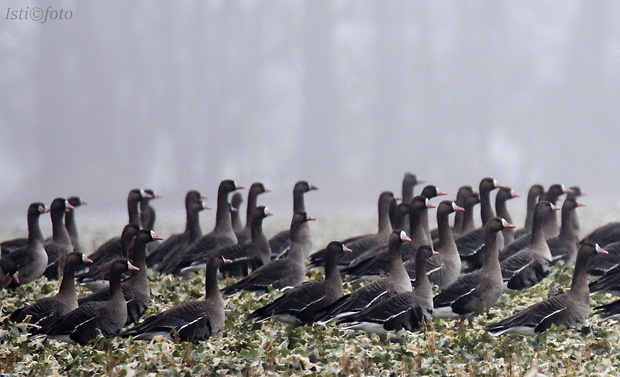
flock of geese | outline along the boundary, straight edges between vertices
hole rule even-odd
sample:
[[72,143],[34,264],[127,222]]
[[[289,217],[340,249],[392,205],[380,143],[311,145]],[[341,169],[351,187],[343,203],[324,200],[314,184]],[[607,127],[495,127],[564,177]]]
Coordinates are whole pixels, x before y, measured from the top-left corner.
[[[219,183],[215,225],[211,233],[203,234],[198,215],[208,207],[199,191],[188,191],[185,200],[187,218],[185,231],[164,240],[154,232],[155,212],[150,202],[157,197],[152,190],[131,189],[127,201],[129,219],[120,236],[109,240],[88,256],[82,251],[75,219],[75,210],[86,203],[77,197],[55,199],[47,209],[43,203],[32,203],[27,210],[28,237],[1,242],[0,288],[12,290],[23,284],[36,284],[37,278],[62,279],[58,293],[16,310],[7,320],[28,323],[29,332],[84,345],[99,335],[152,339],[158,335],[173,341],[201,342],[222,330],[225,320],[225,302],[222,295],[234,295],[241,291],[266,292],[274,288],[283,290],[277,299],[247,315],[248,321],[276,320],[306,324],[332,322],[347,329],[358,329],[382,335],[404,329],[415,332],[432,318],[454,318],[461,328],[495,304],[503,292],[525,290],[541,282],[552,269],[575,265],[570,291],[546,299],[486,327],[493,335],[508,332],[535,335],[554,325],[573,326],[590,314],[590,294],[598,292],[620,292],[620,222],[608,223],[580,240],[577,209],[584,205],[576,200],[583,194],[579,187],[550,186],[547,190],[537,183],[528,191],[525,227],[516,230],[506,204],[518,195],[492,178],[482,178],[477,191],[470,186],[461,186],[454,201],[444,200],[434,205],[430,200],[447,194],[429,184],[415,197],[413,187],[424,182],[408,172],[403,179],[401,199],[388,190],[378,195],[378,232],[330,242],[324,249],[313,251],[309,222],[315,220],[305,211],[304,194],[318,188],[300,180],[293,188],[293,215],[290,227],[268,238],[263,231],[263,220],[273,213],[258,203],[259,195],[269,191],[260,183],[254,183],[247,191],[247,223],[241,222],[239,210],[243,198],[237,190],[243,189],[230,179]],[[150,267],[162,274],[184,276],[205,268],[205,300],[183,303],[142,320],[151,300],[147,271]],[[50,212],[53,236],[45,240],[39,225],[40,215]],[[620,300],[598,308],[602,316],[611,317],[620,314]],[[324,280],[305,282],[307,268],[324,267]],[[342,277],[363,282],[361,286],[345,295]],[[77,298],[76,282],[94,290],[89,296]],[[437,229],[429,229],[429,212],[436,207]],[[236,279],[221,290],[218,283],[223,276]],[[473,225],[478,203],[483,227]],[[490,195],[497,189],[494,207]],[[556,203],[566,194],[561,209]],[[434,297],[433,286],[441,290]]]

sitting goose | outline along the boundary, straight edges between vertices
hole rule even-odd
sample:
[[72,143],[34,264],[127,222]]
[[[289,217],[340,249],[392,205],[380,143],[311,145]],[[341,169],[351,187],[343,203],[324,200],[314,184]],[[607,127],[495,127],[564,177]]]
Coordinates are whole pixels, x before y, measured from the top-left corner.
[[389,331],[398,331],[403,328],[412,331],[420,329],[422,325],[430,320],[433,308],[433,296],[431,284],[425,272],[427,268],[426,263],[431,256],[438,255],[429,245],[422,245],[417,252],[415,262],[417,270],[417,275],[421,277],[415,281],[412,292],[398,293],[349,316],[342,317],[339,324],[345,324],[345,329],[358,329],[382,335]]
[[433,302],[433,318],[458,318],[462,320],[468,319],[471,324],[474,317],[487,310],[496,303],[502,292],[502,276],[498,259],[497,234],[506,227],[515,227],[504,219],[497,217],[492,217],[485,226],[486,235],[484,245],[481,251],[484,263],[480,269],[457,279],[454,283],[435,296]]
[[[294,213],[306,211],[305,206],[304,194],[310,191],[317,190],[319,189],[315,186],[311,185],[306,181],[299,181],[294,185],[293,194],[293,209]],[[270,247],[273,257],[278,258],[285,253],[291,242],[289,230],[283,230],[269,239]],[[304,253],[304,259],[310,255],[312,243],[310,232],[309,224],[304,224],[300,230]]]
[[147,257],[147,266],[151,267],[158,268],[161,262],[170,255],[174,255],[180,253],[196,240],[202,236],[202,230],[200,224],[199,213],[204,210],[208,210],[213,209],[204,203],[205,197],[195,190],[191,190],[187,192],[185,199],[186,219],[186,226],[184,232],[179,234],[173,234],[162,243],[157,246]]
[[606,254],[605,250],[594,244],[587,242],[581,245],[578,253],[571,287],[568,292],[551,297],[487,327],[488,331],[497,335],[505,333],[519,333],[525,335],[533,336],[548,329],[553,325],[564,325],[570,328],[587,317],[590,312],[590,306],[589,299],[590,293],[587,282],[588,277],[587,270],[589,259],[596,254]]
[[92,302],[75,309],[47,327],[41,329],[36,333],[44,333],[49,337],[68,342],[75,342],[83,345],[101,334],[106,337],[115,336],[125,326],[127,319],[127,307],[123,293],[121,283],[122,274],[127,271],[138,270],[128,259],[117,259],[110,267],[110,297],[109,301]]
[[[106,264],[122,256],[124,251],[122,247],[120,235],[107,241],[100,246],[92,253],[88,256],[94,263],[90,266],[90,270],[99,268],[99,266]],[[132,189],[129,193],[127,198],[128,224],[132,224],[141,227],[141,223],[139,209],[139,203],[142,198],[152,197],[151,195],[142,189]]]
[[548,245],[545,239],[545,232],[544,225],[547,218],[555,216],[553,212],[561,209],[546,201],[537,202],[532,231],[532,238],[531,245],[521,250],[515,254],[503,260],[500,265],[504,284],[506,289],[515,290],[521,290],[531,287],[539,282],[548,275],[551,265],[552,256]]
[[[439,205],[437,211],[437,220],[439,232],[439,241],[436,249],[439,253],[430,257],[426,262],[426,269],[425,274],[429,275],[429,278],[432,283],[438,285],[440,289],[444,289],[456,281],[460,274],[461,270],[461,260],[449,224],[449,215],[454,212],[460,212],[465,210],[451,201],[442,201]],[[405,263],[405,267],[412,281],[416,281],[418,268],[417,261],[412,259]]]
[[[109,286],[109,275],[110,267],[114,262],[116,260],[108,260],[110,261],[102,262],[96,266],[91,265],[87,270],[77,274],[77,278],[80,283],[92,290],[97,290],[105,288]],[[129,258],[134,244],[134,239],[140,230],[138,226],[134,224],[127,224],[123,229],[120,237],[121,249],[121,253],[116,257]],[[108,256],[101,258],[107,260]],[[113,249],[108,249],[108,251],[113,251]]]
[[[429,245],[431,240],[427,236],[426,230],[428,225],[428,218],[427,214],[429,208],[435,208],[436,206],[430,203],[429,199],[420,195],[414,198],[409,206],[409,212],[410,228],[412,231],[411,237],[412,241],[402,245],[401,255],[402,261],[414,260],[416,253],[420,245]],[[362,277],[374,277],[389,272],[391,256],[388,245],[372,248],[356,258],[345,268],[341,270],[355,279]]]
[[11,287],[15,287],[20,284],[27,284],[41,277],[47,268],[48,258],[43,244],[44,240],[39,223],[40,214],[48,212],[43,203],[35,202],[30,205],[27,212],[28,230],[28,238],[26,247],[14,250],[9,254],[2,257],[3,262],[1,264],[4,266],[11,266],[15,271],[12,276]]
[[238,185],[232,180],[222,180],[218,188],[216,215],[216,220],[214,228],[211,232],[199,238],[188,247],[179,253],[167,256],[160,264],[158,269],[161,273],[176,274],[180,274],[182,269],[190,265],[199,258],[204,256],[211,250],[227,246],[237,244],[237,239],[232,227],[231,218],[231,206],[228,200],[229,194],[244,187]]
[[151,200],[163,197],[160,195],[156,195],[152,189],[145,189],[144,192],[148,194],[142,196],[139,202],[140,219],[142,228],[145,229],[149,229],[153,230],[155,226],[156,218],[156,214],[155,210],[151,205]]
[[175,306],[159,314],[149,317],[140,324],[122,333],[122,337],[132,336],[140,340],[150,340],[158,335],[175,342],[188,342],[197,343],[217,334],[224,327],[225,317],[225,303],[219,291],[217,279],[217,270],[228,261],[216,256],[211,256],[207,262],[207,267],[205,275],[205,300],[188,302]]
[[[385,191],[380,194],[377,202],[378,214],[378,228],[377,233],[369,234],[358,236],[346,240],[340,241],[353,250],[352,252],[342,255],[338,262],[339,266],[348,266],[352,260],[361,255],[368,250],[387,244],[390,235],[392,231],[392,226],[390,220],[390,208],[396,203],[396,199],[392,191]],[[310,256],[311,265],[318,266],[324,264],[326,249],[321,249]]]
[[62,280],[58,293],[54,296],[44,298],[36,302],[14,311],[10,318],[11,322],[21,322],[25,321],[26,317],[30,315],[29,323],[37,326],[44,327],[49,325],[78,307],[78,302],[74,279],[76,268],[82,264],[88,264],[93,262],[80,252],[72,252],[67,256],[64,268]]
[[305,323],[313,323],[317,311],[333,303],[343,295],[342,286],[342,280],[337,267],[337,258],[343,252],[350,252],[351,250],[339,241],[333,241],[328,244],[325,266],[325,280],[318,282],[306,282],[290,290],[284,292],[284,294],[271,303],[256,310],[248,316],[248,319],[258,322],[267,320],[274,317],[283,322],[287,322],[292,323],[298,321]]
[[213,251],[211,254],[219,255],[227,259],[231,260],[231,263],[223,265],[221,269],[221,273],[234,277],[243,277],[248,275],[249,269],[254,270],[271,262],[271,252],[268,240],[263,231],[263,221],[266,217],[274,215],[266,206],[258,206],[254,211],[251,221],[251,242],[245,244],[239,243]]
[[342,297],[331,305],[321,310],[316,317],[316,321],[327,322],[357,312],[394,294],[404,292],[411,291],[412,287],[411,282],[403,265],[401,254],[401,246],[405,241],[412,241],[403,230],[396,230],[391,233],[388,243],[390,257],[390,268],[388,276],[372,282],[359,288],[351,293]]
[[269,287],[272,286],[279,289],[287,287],[294,287],[302,283],[305,277],[306,270],[305,266],[303,228],[302,227],[306,222],[316,220],[303,212],[295,212],[291,223],[290,234],[291,243],[289,252],[286,258],[275,260],[253,271],[251,274],[237,282],[226,287],[222,291],[226,294],[231,294],[243,290],[268,292]]
[[[122,291],[127,304],[127,317],[126,324],[135,323],[144,313],[149,305],[151,296],[146,263],[146,248],[149,243],[163,238],[157,235],[152,230],[144,229],[139,231],[135,238],[131,259],[133,263],[138,269],[132,271],[129,279],[122,284]],[[109,300],[111,291],[108,289],[104,289],[82,298],[78,301],[80,306],[87,305],[92,302],[99,302]]]

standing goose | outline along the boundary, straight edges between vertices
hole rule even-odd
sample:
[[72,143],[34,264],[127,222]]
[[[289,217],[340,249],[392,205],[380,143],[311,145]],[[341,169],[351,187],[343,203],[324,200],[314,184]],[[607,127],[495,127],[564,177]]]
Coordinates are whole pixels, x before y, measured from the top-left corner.
[[358,312],[363,309],[388,297],[392,294],[411,291],[412,287],[411,282],[403,265],[401,254],[401,246],[404,242],[412,240],[401,230],[394,230],[390,236],[388,243],[390,255],[390,268],[388,276],[372,282],[359,288],[351,293],[342,297],[331,305],[321,310],[317,315],[316,319],[325,322]]
[[[425,186],[420,195],[430,200],[438,196],[448,195],[447,193],[439,189],[433,185]],[[426,236],[426,239],[432,242],[433,232],[430,230],[428,218],[428,213],[424,212],[422,215],[422,222]]]
[[[512,219],[507,208],[506,202],[511,199],[516,198],[521,196],[515,193],[510,187],[499,188],[496,198],[495,207],[497,216],[503,218],[510,223],[513,223]],[[507,228],[502,231],[505,246],[513,242],[515,237],[515,228]]]
[[547,219],[555,216],[554,212],[561,209],[546,201],[539,201],[536,206],[530,245],[511,256],[505,259],[501,263],[501,270],[504,283],[507,289],[516,290],[520,290],[528,288],[538,283],[548,275],[550,269],[552,256],[548,245],[545,239],[545,232],[544,225]]
[[139,206],[141,226],[144,229],[154,229],[155,224],[156,220],[156,214],[155,210],[151,205],[150,200],[163,197],[160,195],[156,195],[152,189],[145,189],[144,191],[149,195],[142,196],[139,202]]
[[58,279],[64,268],[64,263],[67,256],[73,249],[70,236],[65,226],[64,219],[65,214],[74,209],[65,198],[55,198],[50,207],[50,211],[52,226],[52,239],[44,243],[44,246],[48,255],[48,267],[46,268],[45,275],[48,279]]
[[[579,186],[571,186],[569,188],[571,192],[567,194],[567,199],[576,199],[582,196],[584,196],[588,195],[588,193],[584,191],[583,192]],[[580,224],[578,218],[579,217],[575,215],[572,220],[574,229],[575,229],[575,233],[579,238],[580,230]]]
[[505,333],[518,333],[531,336],[544,331],[554,325],[564,325],[570,328],[587,317],[590,312],[587,266],[590,258],[597,254],[606,254],[605,250],[601,249],[598,245],[587,242],[580,247],[577,257],[572,283],[569,291],[559,295],[553,296],[548,299],[533,305],[509,317],[487,327],[488,331],[497,335]]
[[235,231],[239,243],[250,243],[252,239],[251,238],[251,229],[252,219],[254,212],[257,207],[258,196],[261,194],[271,192],[271,190],[265,188],[263,184],[259,182],[254,182],[250,187],[248,194],[247,204],[246,211],[246,223],[244,228]]
[[67,314],[49,326],[42,328],[39,332],[56,339],[68,342],[75,342],[83,345],[101,334],[106,337],[115,336],[124,327],[127,320],[127,307],[123,293],[121,279],[122,273],[138,269],[127,259],[117,259],[110,267],[110,297],[109,301],[92,302],[77,308]]
[[48,257],[43,245],[44,239],[39,224],[40,214],[48,212],[43,203],[35,202],[30,205],[27,212],[28,232],[27,247],[15,250],[9,254],[2,257],[3,262],[1,264],[5,266],[11,266],[15,271],[12,276],[11,287],[15,287],[20,284],[27,284],[41,277],[47,267],[48,261]]
[[412,292],[402,292],[387,298],[356,313],[342,318],[338,323],[345,324],[345,329],[358,329],[379,334],[384,334],[388,331],[398,331],[402,329],[413,331],[420,329],[422,325],[430,320],[433,309],[433,296],[431,284],[425,272],[427,268],[426,264],[428,259],[435,253],[429,245],[422,245],[417,252],[415,261],[417,273],[420,278],[416,280]]
[[[537,202],[542,199],[545,193],[544,187],[539,184],[535,184],[530,187],[527,195],[526,214],[524,227],[515,231],[515,240],[523,236],[531,233],[533,221],[535,207]],[[505,245],[509,245],[506,242]]]
[[9,319],[14,322],[21,322],[25,321],[26,317],[30,316],[28,323],[43,327],[47,326],[78,307],[78,302],[74,279],[76,269],[79,265],[92,263],[92,261],[80,252],[73,251],[68,255],[65,263],[62,280],[58,293],[54,296],[44,298],[36,302],[16,310]]
[[306,282],[288,291],[271,303],[256,310],[247,317],[257,322],[264,321],[274,317],[283,322],[293,322],[300,321],[303,323],[310,323],[314,322],[316,312],[321,309],[333,303],[343,295],[342,286],[342,279],[337,267],[337,258],[343,252],[350,252],[351,250],[339,241],[333,241],[328,244],[325,265],[325,277],[323,281],[317,282]]
[[[365,252],[379,246],[387,244],[389,237],[392,232],[392,227],[389,216],[390,212],[390,208],[396,201],[394,194],[390,191],[385,191],[380,194],[377,202],[378,214],[378,228],[377,233],[369,234],[358,236],[346,240],[340,241],[354,251],[341,255],[337,263],[341,266],[348,266],[352,260],[361,255]],[[322,249],[311,255],[310,259],[313,266],[319,266],[324,264],[326,249]]]
[[287,257],[282,259],[274,260],[267,264],[255,270],[249,275],[235,283],[226,287],[222,291],[226,294],[231,294],[243,290],[268,292],[269,287],[272,286],[279,289],[287,287],[294,287],[302,283],[305,277],[306,271],[304,249],[303,226],[306,222],[316,220],[303,212],[296,212],[293,217],[290,230],[291,246]]
[[[106,264],[122,256],[123,250],[120,235],[107,241],[99,247],[96,251],[89,255],[89,257],[93,262],[91,269],[96,268],[101,265]],[[139,206],[140,201],[144,198],[153,196],[141,189],[134,189],[129,192],[127,199],[128,218],[129,218],[128,224],[132,224],[141,227],[142,224],[140,219]]]
[[179,274],[183,268],[188,266],[200,257],[204,256],[210,250],[236,244],[237,240],[236,236],[232,227],[230,212],[231,208],[228,198],[229,194],[244,187],[239,186],[232,180],[223,180],[218,187],[218,191],[216,215],[216,220],[214,228],[211,232],[199,238],[183,251],[179,254],[169,255],[162,262],[159,266],[159,271],[163,273],[175,274]]
[[[401,258],[405,261],[415,259],[415,255],[420,245],[429,245],[430,241],[425,230],[428,223],[428,218],[427,213],[429,208],[436,208],[426,197],[419,195],[414,198],[409,206],[409,214],[411,234],[411,242],[405,243],[401,246]],[[352,261],[342,272],[348,274],[354,278],[375,276],[386,273],[391,269],[391,256],[388,245],[385,246],[377,247],[367,251]]]
[[578,203],[574,197],[570,197],[564,201],[561,212],[561,224],[560,233],[557,237],[546,240],[548,245],[554,262],[558,260],[564,260],[564,266],[570,266],[575,261],[579,247],[579,238],[576,232],[575,225],[575,220],[577,217],[575,210],[579,207],[585,206],[586,204]]
[[[461,270],[461,261],[449,223],[449,215],[454,212],[461,212],[465,210],[451,201],[442,201],[439,205],[437,211],[437,220],[439,232],[439,241],[436,248],[438,254],[430,257],[426,263],[425,275],[429,275],[429,278],[432,283],[438,285],[440,289],[445,289],[455,281],[459,277]],[[417,257],[416,260],[410,260],[405,263],[405,267],[412,281],[417,280]]]
[[[150,229],[144,229],[139,231],[135,238],[131,259],[133,263],[138,269],[132,270],[129,279],[122,284],[122,290],[127,306],[127,317],[126,324],[135,323],[144,313],[149,305],[151,296],[146,263],[146,252],[147,244],[154,241],[164,239],[157,235]],[[91,302],[99,302],[109,300],[111,291],[108,289],[103,289],[79,300],[79,306],[87,305]]]
[[202,236],[202,230],[200,224],[199,213],[203,210],[210,210],[211,208],[204,203],[205,197],[195,190],[191,190],[187,192],[185,199],[186,219],[186,226],[183,233],[171,235],[168,239],[159,245],[147,256],[147,266],[157,268],[160,264],[168,255],[172,255],[180,253],[196,240]]
[[487,310],[496,303],[502,292],[502,276],[498,259],[497,236],[500,231],[507,227],[515,227],[504,219],[497,217],[492,217],[485,226],[486,239],[481,252],[483,259],[483,265],[479,270],[463,276],[458,279],[451,285],[433,298],[433,317],[440,318],[458,318],[462,320],[468,319],[471,324],[474,317]]
[[[564,185],[560,184],[554,184],[550,186],[543,199],[549,202],[555,206],[561,195],[573,193],[571,189],[565,189]],[[549,222],[545,226],[545,234],[546,240],[558,236],[560,231],[560,227],[558,223],[557,215],[554,213]]]
[[[295,185],[293,191],[293,211],[294,213],[306,211],[305,206],[304,194],[310,191],[317,190],[319,189],[315,186],[311,185],[306,181],[298,181]],[[270,248],[272,251],[272,256],[279,257],[284,254],[284,253],[291,243],[289,230],[283,230],[270,238]],[[303,243],[304,255],[306,257],[310,255],[312,244],[309,225],[305,223],[300,230]]]
[[219,291],[217,279],[217,271],[226,261],[219,257],[213,255],[207,262],[207,267],[205,275],[205,299],[201,301],[186,302],[171,308],[159,314],[149,317],[140,324],[122,333],[121,336],[125,337],[132,336],[140,340],[150,340],[159,335],[171,341],[178,342],[188,342],[197,343],[217,334],[224,327],[225,317],[225,303]]
[[243,198],[242,193],[236,192],[232,195],[230,203],[232,208],[231,215],[231,221],[232,227],[236,234],[244,228],[240,215],[241,205],[243,202]]
[[70,238],[72,246],[74,251],[83,252],[82,248],[75,219],[75,209],[88,203],[77,196],[72,196],[67,199],[69,204],[74,208],[65,213],[65,226]]
[[[478,253],[483,247],[485,239],[485,231],[484,226],[494,215],[490,197],[491,192],[497,188],[502,188],[506,186],[500,184],[493,178],[488,177],[481,180],[479,185],[480,201],[480,210],[483,227],[479,228],[467,233],[462,233],[455,241],[465,269],[470,271],[481,267],[483,258]],[[497,239],[497,244],[500,251],[503,247],[503,236],[499,233]]]

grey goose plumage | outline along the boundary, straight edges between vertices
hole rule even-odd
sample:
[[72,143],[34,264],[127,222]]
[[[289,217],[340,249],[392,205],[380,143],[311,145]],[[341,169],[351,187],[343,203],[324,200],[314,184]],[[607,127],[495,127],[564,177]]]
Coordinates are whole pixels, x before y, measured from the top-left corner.
[[323,281],[315,282],[306,282],[294,288],[284,292],[283,295],[272,302],[256,310],[249,315],[248,319],[260,322],[274,317],[283,322],[292,322],[299,321],[303,323],[310,323],[314,322],[317,311],[333,303],[343,295],[342,284],[342,279],[337,267],[337,258],[343,252],[350,252],[351,250],[339,241],[331,241],[326,248],[325,277]]
[[487,330],[493,334],[516,333],[533,336],[548,329],[553,325],[562,325],[571,327],[587,317],[590,313],[590,309],[587,268],[589,259],[596,254],[606,254],[605,250],[594,244],[587,242],[582,244],[579,250],[570,290],[565,293],[554,296],[533,305],[509,317],[488,326]]

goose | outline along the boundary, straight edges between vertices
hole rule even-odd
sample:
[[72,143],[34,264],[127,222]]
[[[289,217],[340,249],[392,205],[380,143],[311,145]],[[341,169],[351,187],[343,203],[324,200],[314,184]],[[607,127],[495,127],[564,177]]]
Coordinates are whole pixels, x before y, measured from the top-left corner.
[[[566,188],[561,184],[552,184],[549,188],[545,194],[543,199],[549,202],[555,206],[561,195],[572,193],[572,190]],[[554,213],[550,221],[545,224],[545,234],[546,240],[558,236],[560,231],[560,226],[559,226],[557,217]]]
[[547,240],[547,243],[551,252],[552,260],[555,264],[558,260],[564,260],[564,266],[568,266],[572,265],[576,258],[579,247],[579,239],[575,225],[576,211],[575,213],[576,208],[586,206],[582,203],[578,203],[574,197],[567,197],[562,206],[561,213],[561,221],[560,234],[556,237]]
[[158,270],[162,273],[175,274],[179,274],[183,268],[188,266],[200,257],[206,254],[210,250],[236,244],[237,240],[236,236],[232,227],[230,212],[231,207],[228,198],[229,194],[244,187],[238,185],[232,180],[222,180],[218,188],[216,216],[216,220],[214,228],[211,232],[199,238],[183,251],[178,254],[168,255],[159,265]]
[[[478,253],[484,245],[485,237],[485,231],[484,226],[467,233],[462,233],[455,241],[461,257],[463,266],[467,272],[481,267],[482,262],[482,258]],[[494,212],[491,204],[490,193],[497,188],[502,188],[507,187],[499,183],[493,178],[487,177],[481,180],[479,186],[481,218],[483,225],[487,223],[490,218],[494,217]],[[500,251],[503,247],[503,238],[500,232],[497,237],[497,244]]]
[[260,206],[255,209],[251,220],[252,226],[251,243],[247,244],[239,243],[221,248],[212,250],[206,254],[206,257],[202,257],[198,259],[188,267],[182,270],[182,273],[193,271],[200,267],[204,268],[207,259],[213,254],[219,255],[231,261],[220,268],[222,274],[232,277],[243,277],[248,275],[249,269],[255,270],[271,261],[271,251],[269,247],[269,243],[263,231],[263,221],[266,217],[274,215],[266,206]]
[[[122,291],[127,304],[127,315],[126,324],[135,323],[145,312],[150,302],[151,295],[147,273],[146,258],[146,250],[148,243],[158,240],[164,239],[157,235],[150,229],[142,229],[136,234],[133,248],[133,252],[131,257],[133,264],[137,269],[132,271],[129,279],[122,283]],[[87,305],[92,302],[98,302],[110,300],[111,289],[104,289],[82,298],[78,301],[80,306]]]
[[158,268],[160,263],[169,255],[173,255],[179,253],[203,235],[200,223],[199,215],[201,211],[213,209],[204,202],[206,197],[201,195],[199,191],[195,190],[189,190],[185,196],[186,224],[184,232],[177,234],[173,234],[155,248],[147,257],[147,266],[151,267]]
[[58,279],[64,269],[64,263],[67,255],[73,251],[73,247],[70,236],[65,226],[64,219],[64,215],[75,208],[65,198],[55,198],[50,207],[50,211],[52,226],[52,239],[43,243],[48,255],[48,265],[44,274],[49,279]]
[[[507,208],[506,202],[511,199],[520,197],[520,195],[516,193],[509,187],[499,188],[496,198],[495,207],[497,216],[503,218],[510,223],[513,223],[512,218]],[[515,228],[507,228],[502,230],[502,234],[504,241],[504,245],[508,245],[514,241],[515,233]]]
[[225,303],[219,291],[217,279],[217,270],[228,261],[216,256],[211,256],[207,262],[205,277],[205,299],[201,301],[186,302],[168,309],[161,313],[148,318],[138,325],[120,334],[123,338],[131,336],[139,340],[151,340],[158,335],[174,342],[186,342],[197,343],[215,335],[223,329],[225,320]]
[[[306,211],[305,206],[304,194],[311,191],[318,190],[316,186],[310,184],[306,181],[299,181],[294,185],[293,194],[293,211],[294,213]],[[284,254],[290,244],[290,234],[289,230],[283,230],[269,239],[272,256],[278,258]],[[300,231],[303,244],[304,254],[305,258],[309,256],[312,248],[312,241],[308,224],[304,224]]]
[[411,282],[403,265],[401,254],[401,246],[403,243],[411,240],[404,231],[397,229],[392,232],[388,241],[388,246],[390,254],[390,268],[388,276],[372,282],[359,288],[351,293],[342,297],[332,304],[320,310],[315,319],[324,323],[346,316],[359,311],[396,293],[411,291],[412,287]]
[[252,242],[251,233],[252,217],[257,207],[258,195],[271,192],[271,190],[266,188],[263,184],[259,182],[254,182],[250,187],[248,194],[247,204],[246,211],[246,222],[245,226],[240,229],[235,231],[239,244],[248,243]]
[[603,254],[608,253],[598,245],[586,242],[579,249],[570,290],[565,293],[554,296],[533,305],[509,317],[488,326],[486,330],[496,335],[505,333],[516,333],[533,336],[546,330],[553,325],[564,325],[570,328],[587,317],[590,311],[587,267],[589,259],[596,254]]
[[[430,281],[441,289],[445,289],[455,281],[459,277],[461,270],[461,261],[449,223],[449,215],[455,212],[457,213],[465,210],[454,202],[445,200],[441,202],[437,208],[437,220],[439,232],[439,241],[436,248],[438,254],[430,257],[426,262],[426,268],[425,275],[428,274]],[[416,264],[416,260],[410,260],[405,263],[405,267],[412,281],[416,281],[418,268]]]
[[24,322],[29,315],[28,323],[41,327],[47,326],[78,307],[78,303],[77,294],[75,288],[75,273],[76,269],[79,265],[92,263],[92,261],[82,253],[74,251],[68,254],[64,268],[61,285],[57,294],[53,296],[44,298],[36,302],[21,308],[12,313],[9,319],[13,322]]
[[493,217],[485,224],[485,241],[481,253],[483,259],[481,268],[460,278],[433,298],[433,318],[457,318],[462,321],[467,319],[471,326],[473,318],[487,310],[496,303],[502,292],[502,276],[498,257],[497,236],[500,231],[507,227],[515,227],[504,219],[497,217]]
[[390,331],[398,331],[402,329],[413,331],[420,329],[431,318],[433,307],[433,296],[431,284],[425,272],[427,268],[426,263],[429,258],[439,253],[433,251],[430,245],[422,245],[417,252],[415,262],[419,279],[414,283],[413,291],[398,293],[366,308],[356,313],[344,317],[339,320],[339,325],[344,325],[344,329],[357,329],[382,335]]
[[456,204],[464,209],[464,211],[455,214],[454,225],[452,229],[452,233],[455,238],[472,231],[476,229],[474,218],[474,206],[480,203],[480,196],[478,192],[474,190],[471,186],[466,185],[460,187],[457,193]]
[[110,267],[110,299],[106,301],[93,302],[78,307],[48,326],[42,328],[35,333],[44,333],[49,337],[72,343],[86,344],[100,334],[106,337],[115,336],[125,326],[127,319],[127,307],[123,293],[121,283],[122,274],[127,271],[138,270],[128,259],[118,258]]
[[317,282],[306,282],[288,291],[274,301],[256,310],[249,315],[248,319],[257,322],[264,321],[274,317],[283,322],[293,323],[299,321],[303,323],[311,323],[314,321],[316,312],[321,309],[333,303],[343,295],[341,275],[337,267],[337,258],[343,252],[350,252],[351,250],[342,243],[338,241],[331,241],[326,248],[325,277],[323,281]]
[[[415,254],[420,246],[430,244],[430,240],[427,236],[425,225],[428,225],[428,216],[426,216],[429,208],[435,208],[436,206],[430,203],[429,199],[420,195],[414,198],[409,206],[410,229],[412,230],[411,238],[413,241],[403,244],[401,252],[401,258],[405,261],[415,259]],[[375,276],[389,272],[391,256],[388,245],[373,248],[367,251],[352,261],[348,267],[341,269],[342,272],[350,275],[354,279]]]
[[[368,234],[354,237],[340,241],[354,251],[342,255],[338,262],[339,266],[348,266],[352,260],[361,255],[365,252],[379,246],[387,244],[390,235],[393,229],[389,218],[390,208],[397,201],[392,191],[383,191],[379,196],[377,204],[378,212],[378,229],[376,233]],[[326,249],[322,249],[310,256],[311,266],[319,266],[324,264]]]
[[[555,211],[561,210],[561,208],[556,206],[549,202],[542,200],[537,203],[535,207],[534,221],[542,230],[542,236],[545,240],[550,239],[547,235],[547,231],[549,230],[548,224],[553,223],[555,216]],[[534,238],[533,235],[534,231],[532,226],[531,232],[516,239],[510,244],[505,246],[503,250],[501,250],[500,257],[500,262],[514,255],[520,251],[531,246]],[[536,221],[537,211],[543,211],[539,215],[539,222]],[[550,212],[542,207],[549,207],[550,206],[554,210]],[[543,206],[538,204],[543,202],[548,203]]]
[[[111,260],[95,265],[91,264],[88,270],[76,274],[78,282],[83,285],[92,290],[99,290],[109,286],[109,275],[110,267],[115,260]],[[123,229],[120,237],[121,247],[121,253],[117,255],[117,257],[126,258],[130,258],[130,251],[133,247],[135,238],[139,231],[138,225],[132,224],[127,224]]]
[[10,287],[15,287],[21,284],[27,284],[41,277],[47,267],[48,261],[48,257],[43,244],[44,239],[39,224],[40,215],[48,212],[43,203],[35,202],[30,205],[27,212],[28,232],[27,244],[25,248],[16,249],[9,254],[2,257],[2,261],[1,265],[8,266],[15,271],[12,275],[10,283]]
[[307,215],[306,212],[301,211],[295,213],[291,222],[290,234],[291,242],[289,253],[287,257],[282,259],[274,260],[254,270],[251,274],[235,283],[224,288],[222,292],[228,295],[244,290],[249,291],[268,292],[269,287],[279,288],[294,287],[302,283],[304,279],[306,271],[305,266],[303,226],[306,222],[316,220],[312,217]]
[[[544,187],[539,184],[533,184],[528,191],[526,209],[526,214],[524,227],[515,231],[514,239],[517,239],[523,236],[531,233],[532,225],[533,224],[534,210],[537,202],[542,199],[545,193]],[[505,245],[509,245],[509,243],[505,243]]]
[[511,256],[505,259],[501,263],[501,270],[505,288],[511,290],[522,290],[531,287],[539,282],[548,275],[551,265],[552,256],[548,245],[545,239],[545,232],[544,225],[547,219],[555,216],[553,212],[561,209],[546,201],[539,201],[536,206],[530,245]]
[[231,221],[232,227],[236,235],[240,231],[244,228],[240,215],[241,204],[243,203],[243,197],[241,193],[236,192],[232,195],[230,203],[232,208],[231,213]]
[[[107,241],[100,246],[92,253],[88,256],[94,263],[89,267],[94,270],[100,266],[108,263],[123,255],[123,250],[120,235]],[[129,193],[127,199],[128,219],[128,224],[132,224],[141,227],[142,224],[140,219],[139,206],[140,201],[144,198],[153,196],[142,189],[132,189]]]
[[72,196],[67,199],[68,203],[74,208],[65,213],[65,226],[70,238],[73,250],[74,251],[82,252],[83,251],[79,237],[78,231],[75,218],[75,209],[81,206],[89,204],[78,196]]
[[[568,188],[571,192],[567,194],[567,199],[576,199],[582,196],[585,196],[589,194],[580,188],[580,186],[572,186]],[[579,236],[580,232],[580,224],[577,216],[573,216],[572,220],[573,224],[573,227],[577,236]]]

